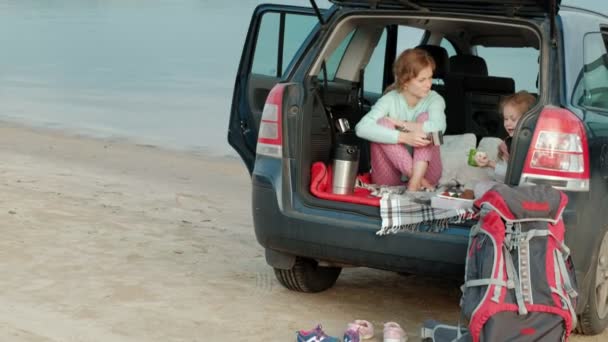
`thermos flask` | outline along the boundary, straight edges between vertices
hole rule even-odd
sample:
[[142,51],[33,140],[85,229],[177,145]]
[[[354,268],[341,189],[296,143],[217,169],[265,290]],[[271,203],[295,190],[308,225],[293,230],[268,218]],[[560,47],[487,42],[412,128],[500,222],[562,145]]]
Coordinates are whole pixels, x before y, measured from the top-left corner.
[[334,152],[333,169],[333,185],[332,190],[334,194],[340,194],[345,195],[353,193],[358,170],[359,156],[359,149],[357,145],[338,144]]

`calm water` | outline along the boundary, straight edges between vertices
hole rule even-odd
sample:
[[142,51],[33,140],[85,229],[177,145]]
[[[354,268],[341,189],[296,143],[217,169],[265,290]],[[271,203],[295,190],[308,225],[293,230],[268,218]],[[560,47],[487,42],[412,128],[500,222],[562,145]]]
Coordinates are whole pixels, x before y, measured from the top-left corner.
[[[259,1],[158,0],[135,1],[115,0],[0,0],[0,120],[23,122],[36,126],[53,127],[96,136],[129,138],[139,142],[181,149],[208,150],[215,154],[233,154],[225,139],[234,79],[251,13]],[[308,6],[308,0],[275,1],[274,2]],[[329,2],[318,2],[327,8]]]
[[[138,142],[182,149],[206,150],[216,154],[234,154],[226,142],[227,127],[233,83],[251,13],[260,1],[246,0],[231,1],[183,0],[0,0],[0,120],[16,121],[38,126],[59,128],[96,136],[130,138]],[[269,2],[309,6],[308,0],[283,0]],[[321,7],[329,7],[329,1],[317,1]],[[582,3],[588,0],[570,0],[571,3]]]

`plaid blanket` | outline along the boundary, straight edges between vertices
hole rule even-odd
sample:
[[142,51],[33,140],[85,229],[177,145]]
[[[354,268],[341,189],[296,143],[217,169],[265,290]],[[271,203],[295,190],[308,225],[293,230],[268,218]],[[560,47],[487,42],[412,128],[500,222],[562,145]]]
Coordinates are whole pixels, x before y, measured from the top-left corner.
[[383,194],[380,203],[380,210],[382,221],[382,225],[380,230],[375,233],[378,235],[385,235],[395,233],[402,231],[419,231],[423,226],[427,232],[440,232],[444,230],[452,223],[461,223],[467,220],[478,218],[478,213],[473,209],[445,209],[433,208],[429,205],[424,203],[424,198],[416,197],[412,194],[405,193],[401,194],[388,192]]

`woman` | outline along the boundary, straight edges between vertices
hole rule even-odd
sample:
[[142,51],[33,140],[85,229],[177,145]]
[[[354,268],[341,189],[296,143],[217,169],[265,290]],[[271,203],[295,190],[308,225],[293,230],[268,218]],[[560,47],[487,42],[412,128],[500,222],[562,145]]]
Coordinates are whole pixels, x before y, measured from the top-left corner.
[[[408,191],[418,191],[422,188],[433,189],[441,176],[442,168],[439,146],[433,145],[427,138],[428,132],[445,131],[446,126],[445,111],[445,101],[439,94],[431,90],[433,72],[435,68],[435,62],[427,52],[421,49],[407,49],[400,54],[393,67],[395,82],[355,127],[357,136],[371,141],[372,181],[377,184],[388,185],[402,185],[402,174],[409,178],[407,186]],[[413,151],[412,155],[406,146],[411,146]]]

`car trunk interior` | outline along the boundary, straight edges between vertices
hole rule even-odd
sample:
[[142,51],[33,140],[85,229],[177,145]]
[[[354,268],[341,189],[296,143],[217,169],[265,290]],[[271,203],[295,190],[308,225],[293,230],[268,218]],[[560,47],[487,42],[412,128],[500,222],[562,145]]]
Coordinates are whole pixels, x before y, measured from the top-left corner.
[[[433,78],[433,89],[443,97],[446,103],[446,136],[461,136],[468,133],[475,137],[476,145],[485,137],[503,139],[507,136],[499,110],[499,103],[502,97],[524,88],[519,79],[522,73],[535,73],[536,83],[524,89],[536,95],[538,91],[540,33],[534,21],[513,19],[497,22],[496,18],[486,20],[481,17],[468,18],[462,17],[377,15],[352,15],[342,18],[332,30],[317,59],[310,69],[306,89],[315,89],[305,106],[305,115],[302,124],[303,143],[298,157],[299,169],[299,191],[306,203],[316,206],[354,212],[378,218],[379,212],[378,207],[318,198],[310,192],[312,165],[318,161],[331,166],[334,147],[339,143],[355,144],[360,147],[359,175],[370,171],[369,142],[354,136],[354,126],[370,109],[386,87],[392,83],[392,61],[404,49],[418,45],[432,55],[437,65]],[[512,67],[508,70],[495,70],[504,60],[498,59],[501,51],[524,50],[532,56],[530,65]],[[400,46],[398,33],[412,31],[421,34],[417,44]],[[337,130],[336,121],[340,118],[347,119],[352,131],[342,135]],[[483,58],[481,50],[493,52],[492,58]],[[371,87],[367,85],[376,80],[378,85]],[[465,160],[467,151],[461,151]],[[378,58],[378,51],[384,53]],[[513,60],[506,61],[515,65]]]

